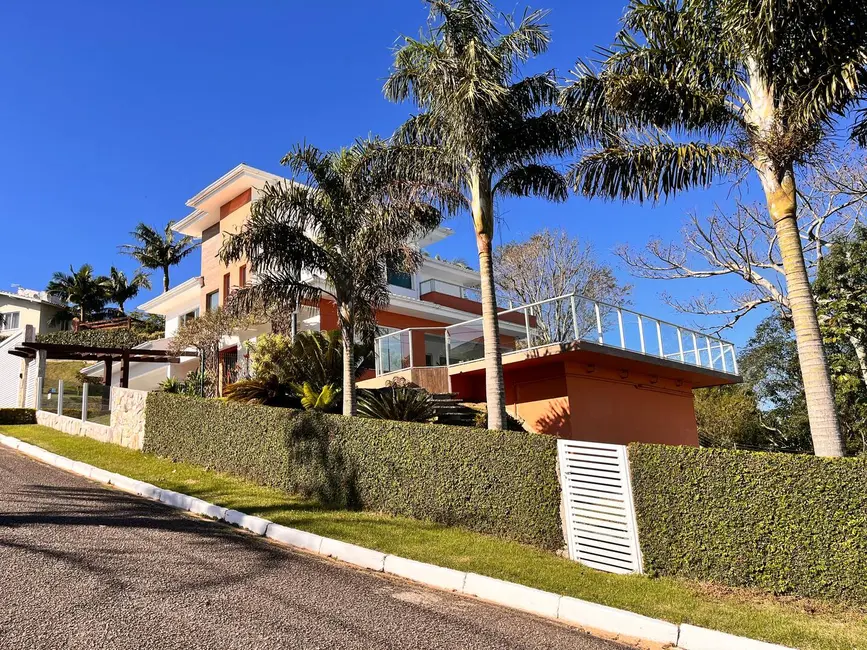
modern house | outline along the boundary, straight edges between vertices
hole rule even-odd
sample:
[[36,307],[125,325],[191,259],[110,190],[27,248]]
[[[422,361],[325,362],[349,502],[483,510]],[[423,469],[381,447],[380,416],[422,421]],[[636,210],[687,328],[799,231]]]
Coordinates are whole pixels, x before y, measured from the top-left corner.
[[24,329],[28,325],[32,325],[37,334],[66,329],[70,325],[66,322],[53,322],[54,316],[66,306],[62,301],[44,291],[26,289],[18,287],[15,293],[0,290],[0,339]]
[[[151,349],[166,349],[180,324],[206,311],[221,307],[233,289],[255,280],[244,261],[226,266],[218,259],[218,252],[225,235],[239,231],[250,215],[250,206],[266,183],[284,181],[281,177],[241,164],[202,190],[186,203],[193,211],[173,226],[175,231],[201,240],[201,273],[140,306],[143,311],[164,316],[166,320],[165,339],[144,344]],[[480,283],[479,274],[463,265],[445,261],[428,255],[417,272],[409,274],[388,270],[391,297],[388,308],[376,315],[382,334],[412,328],[430,328],[435,332],[446,326],[477,317],[482,313],[475,289]],[[266,323],[260,328],[225,338],[220,351],[221,385],[245,373],[247,354],[243,343],[271,329]],[[151,390],[168,376],[183,378],[190,371],[198,368],[197,359],[189,359],[180,364],[130,365],[130,387]],[[298,321],[300,330],[328,330],[337,328],[336,304],[324,298],[318,304],[301,308]],[[415,244],[421,250],[452,235],[451,229],[440,227]],[[446,352],[434,334],[425,349],[431,364],[438,363]],[[507,317],[503,334],[517,336],[523,331],[523,317]],[[97,364],[86,369],[84,373],[97,377],[103,374],[102,364]],[[432,387],[446,393],[447,384]],[[424,375],[425,370],[420,368],[416,372]]]
[[[616,306],[589,301],[578,295],[555,297],[537,304],[500,309],[500,324],[507,409],[531,431],[587,441],[622,443],[635,441],[698,445],[692,393],[693,388],[740,382],[734,347],[725,341]],[[389,270],[390,305],[376,316],[381,334],[375,343],[376,370],[359,382],[360,387],[379,387],[399,377],[436,393],[452,393],[467,402],[485,402],[485,375],[478,273],[464,266],[428,256],[414,275]],[[201,273],[141,306],[141,310],[166,317],[165,338],[144,345],[155,350],[166,350],[179,325],[223,304],[233,288],[256,281],[243,260],[226,266],[217,257],[225,235],[237,232],[250,216],[250,206],[266,183],[285,181],[281,177],[241,164],[209,185],[186,203],[193,211],[174,226],[175,231],[201,240]],[[220,387],[248,373],[246,342],[271,329],[268,323],[259,328],[223,338],[220,353]],[[132,364],[129,369],[129,387],[152,390],[166,377],[182,377],[199,366],[197,358],[187,358],[176,364]],[[318,304],[303,307],[297,317],[300,330],[327,330],[337,328],[336,305],[324,297]],[[415,243],[421,251],[453,234],[442,226]],[[85,370],[86,374],[103,375],[99,363]]]

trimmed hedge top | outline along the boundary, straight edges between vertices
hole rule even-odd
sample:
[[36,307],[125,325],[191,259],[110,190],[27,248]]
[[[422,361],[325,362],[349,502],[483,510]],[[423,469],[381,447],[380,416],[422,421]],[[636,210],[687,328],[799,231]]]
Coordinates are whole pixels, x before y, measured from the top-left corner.
[[0,425],[21,425],[36,424],[36,410],[27,408],[0,408]]
[[45,343],[80,345],[98,347],[132,348],[154,338],[160,338],[160,335],[150,335],[133,330],[123,329],[101,330],[59,331],[37,335],[37,341]]
[[461,427],[367,419],[259,406],[237,405],[155,392],[148,397],[144,451],[205,466],[292,492],[316,497],[335,506],[375,510],[455,525],[551,549],[563,547],[560,519],[560,490],[556,470],[556,439],[522,432],[497,432]]
[[777,593],[829,598],[867,604],[867,463],[865,458],[821,458],[813,456],[636,444],[629,449],[640,543],[646,569],[651,573],[680,576],[738,586],[756,586]]

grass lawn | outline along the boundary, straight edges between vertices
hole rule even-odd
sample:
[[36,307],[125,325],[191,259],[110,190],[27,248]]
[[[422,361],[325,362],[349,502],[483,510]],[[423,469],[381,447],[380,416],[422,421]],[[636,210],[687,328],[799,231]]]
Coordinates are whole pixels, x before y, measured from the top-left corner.
[[258,515],[282,524],[408,558],[503,579],[679,623],[684,622],[803,649],[816,650],[867,649],[867,611],[824,602],[779,598],[747,590],[732,590],[671,579],[615,575],[598,572],[539,549],[456,528],[368,512],[332,511],[313,501],[198,467],[79,437],[70,436],[42,426],[3,426],[0,431],[64,456],[248,513]]

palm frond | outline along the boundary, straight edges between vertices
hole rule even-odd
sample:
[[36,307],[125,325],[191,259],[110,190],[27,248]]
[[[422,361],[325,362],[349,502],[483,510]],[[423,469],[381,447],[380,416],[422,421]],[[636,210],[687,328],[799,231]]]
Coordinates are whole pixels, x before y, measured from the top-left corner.
[[746,162],[741,152],[735,148],[698,142],[635,144],[624,142],[588,154],[570,169],[569,179],[575,190],[589,196],[626,200],[655,201],[683,190],[698,187],[706,187]]
[[532,164],[513,169],[506,173],[494,186],[495,195],[501,195],[521,197],[536,196],[552,201],[565,201],[568,197],[569,184],[564,176],[551,166],[536,164]]

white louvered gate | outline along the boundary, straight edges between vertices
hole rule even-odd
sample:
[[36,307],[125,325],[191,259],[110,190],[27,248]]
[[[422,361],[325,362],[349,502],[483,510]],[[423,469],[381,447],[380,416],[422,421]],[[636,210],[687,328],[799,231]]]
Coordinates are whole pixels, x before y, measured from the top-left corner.
[[597,569],[622,574],[643,572],[633,503],[627,451],[625,446],[560,439],[558,443],[559,469],[563,500],[566,534],[570,558]]

